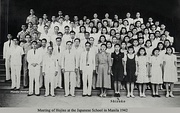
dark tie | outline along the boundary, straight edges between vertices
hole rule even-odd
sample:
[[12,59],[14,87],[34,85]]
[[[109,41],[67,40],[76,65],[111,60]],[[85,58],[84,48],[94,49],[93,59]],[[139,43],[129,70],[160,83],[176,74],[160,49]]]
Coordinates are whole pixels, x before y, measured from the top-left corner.
[[60,53],[60,47],[58,45],[58,53]]
[[86,58],[86,65],[88,65],[88,61],[89,57],[88,59],[89,53],[89,51],[87,51]]
[[9,48],[11,45],[11,39],[9,42]]
[[36,52],[36,50],[34,50],[34,55]]

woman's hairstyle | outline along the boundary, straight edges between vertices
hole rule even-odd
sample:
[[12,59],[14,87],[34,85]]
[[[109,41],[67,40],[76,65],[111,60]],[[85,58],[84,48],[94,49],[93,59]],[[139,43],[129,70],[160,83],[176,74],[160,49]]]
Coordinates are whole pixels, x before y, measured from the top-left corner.
[[171,55],[173,53],[173,49],[172,46],[168,46],[167,48],[166,46],[166,53],[164,54],[168,54],[167,51],[167,49],[171,49]]
[[146,40],[145,44],[144,45],[146,48],[147,46],[147,42],[150,42],[151,43],[150,47],[151,45],[152,47],[152,43],[151,40]]
[[81,26],[79,27],[80,33],[82,33],[81,28],[84,28],[86,33],[86,27],[85,26]]
[[109,42],[111,45],[112,48],[112,42],[110,41],[106,41],[106,46]]
[[128,52],[129,54],[129,49],[133,49],[133,53],[135,53],[134,47],[133,46],[129,46],[128,48]]
[[120,44],[118,44],[118,43],[114,45],[114,47],[118,46],[121,47]]
[[102,27],[101,31],[101,35],[104,28],[105,30],[106,28],[106,33],[104,34],[108,34],[108,31],[106,27]]
[[137,55],[138,56],[142,55],[140,53],[141,50],[145,50],[143,51],[145,52],[143,56],[146,56],[147,55],[146,50],[144,47],[142,47],[138,50]]
[[119,27],[119,22],[118,21],[114,21],[113,23],[113,27],[116,27],[114,26],[116,22],[117,23],[117,27]]
[[157,48],[153,49],[152,54],[153,55],[155,55],[155,51],[157,50],[160,51],[158,50],[160,49]]
[[116,30],[115,29],[111,29],[109,34],[110,34],[111,37],[113,35],[111,34],[113,30],[114,31],[116,35]]
[[101,43],[102,43],[101,40],[102,36],[103,38],[104,36],[105,42],[107,41],[105,35],[101,35],[99,38],[98,42]]
[[95,26],[94,25],[91,29],[91,33],[93,33],[93,29],[96,29],[96,34],[98,32],[98,28]]
[[127,30],[126,27],[122,27],[120,31],[120,34],[122,34],[122,30],[125,29],[125,34],[127,34]]
[[157,45],[157,47],[160,51],[159,45],[162,44],[163,46],[164,47],[160,50],[164,50],[165,48],[165,46],[163,42],[159,42]]
[[107,45],[105,44],[101,44],[101,47],[104,46],[106,47],[107,50]]

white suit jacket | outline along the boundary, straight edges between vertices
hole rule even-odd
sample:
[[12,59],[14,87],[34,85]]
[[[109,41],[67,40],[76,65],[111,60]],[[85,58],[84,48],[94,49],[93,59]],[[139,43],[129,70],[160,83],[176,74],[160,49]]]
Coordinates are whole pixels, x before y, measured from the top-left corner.
[[32,68],[32,64],[31,66],[32,63],[37,63],[38,65],[39,67],[42,62],[42,56],[40,51],[38,50],[40,49],[36,49],[36,53],[34,55],[34,49],[32,49],[28,51],[27,55],[28,69]]
[[42,71],[45,72],[46,75],[46,73],[55,74],[56,71],[58,71],[58,66],[57,59],[54,55],[50,56],[48,54],[44,54],[46,55],[43,57],[43,61],[41,62],[43,62],[43,66]]
[[3,48],[3,57],[4,59],[8,59],[10,56],[10,49],[13,45],[13,41],[11,39],[11,45],[9,47],[9,43],[10,41],[9,40],[5,42]]
[[[88,62],[89,66],[88,70],[95,70],[95,55],[93,51],[91,50],[89,51]],[[80,60],[80,70],[86,71],[85,70],[85,68],[84,68],[86,65],[86,59],[87,51],[83,51],[85,52],[82,52]]]

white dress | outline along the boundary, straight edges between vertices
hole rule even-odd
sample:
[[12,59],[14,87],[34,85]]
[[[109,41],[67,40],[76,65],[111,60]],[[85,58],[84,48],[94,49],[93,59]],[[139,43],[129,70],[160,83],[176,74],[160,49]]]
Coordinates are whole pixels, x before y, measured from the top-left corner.
[[136,57],[136,60],[138,64],[139,69],[138,67],[138,71],[136,84],[137,83],[148,83],[149,81],[148,73],[147,69],[148,57],[146,56],[138,56],[140,57]]
[[151,58],[150,56],[150,62],[152,66],[151,69],[151,75],[150,82],[153,84],[162,84],[163,83],[162,76],[162,69],[160,65],[163,64],[163,60],[161,56],[157,56],[156,58],[156,56],[152,56]]
[[164,63],[165,61],[164,70],[164,76],[163,81],[166,82],[174,82],[172,83],[177,82],[177,68],[174,64],[174,62],[176,62],[177,61],[176,56],[172,54],[173,55],[167,55],[167,53],[164,57]]

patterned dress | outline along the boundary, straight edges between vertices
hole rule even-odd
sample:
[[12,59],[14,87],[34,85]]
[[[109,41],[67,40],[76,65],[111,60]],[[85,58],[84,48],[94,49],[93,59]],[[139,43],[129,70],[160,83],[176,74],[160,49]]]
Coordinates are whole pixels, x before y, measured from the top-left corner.
[[104,54],[100,52],[101,53],[97,53],[96,56],[96,65],[98,68],[97,82],[96,87],[105,88],[111,88],[111,75],[108,74],[109,66],[111,66],[111,57],[109,53],[104,53]]

